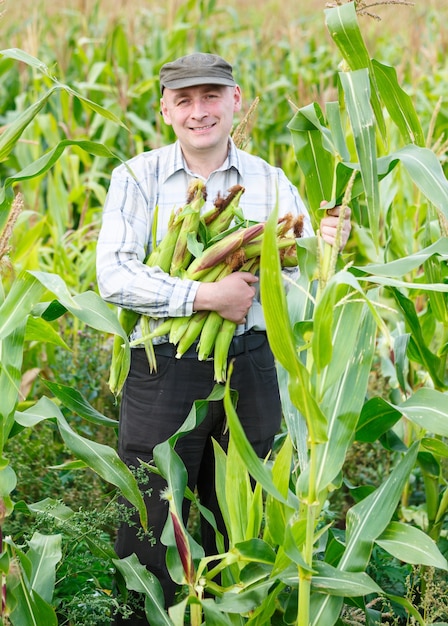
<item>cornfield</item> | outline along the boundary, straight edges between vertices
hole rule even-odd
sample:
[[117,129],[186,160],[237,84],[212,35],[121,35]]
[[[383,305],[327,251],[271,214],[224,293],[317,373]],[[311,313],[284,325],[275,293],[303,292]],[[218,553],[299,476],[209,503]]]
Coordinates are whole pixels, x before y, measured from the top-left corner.
[[[108,625],[112,615],[132,612],[135,591],[151,624],[288,624],[324,626],[347,624],[448,624],[448,401],[448,195],[447,6],[444,0],[370,2],[273,2],[201,0],[169,0],[165,3],[86,0],[47,3],[4,0],[0,4],[0,459],[1,623],[15,626]],[[319,238],[287,237],[301,275],[284,289],[276,212],[256,233],[253,271],[259,272],[269,342],[277,362],[284,419],[271,460],[261,463],[247,442],[232,399],[231,375],[221,346],[216,371],[217,384],[209,398],[196,400],[181,432],[185,433],[199,424],[209,403],[223,400],[230,429],[228,453],[216,448],[217,492],[231,543],[211,559],[205,556],[196,533],[197,519],[182,523],[182,496],[192,499],[197,517],[208,514],[186,486],[173,437],[154,450],[155,468],[128,469],[116,454],[117,400],[129,362],[129,331],[136,319],[105,304],[97,294],[94,252],[111,169],[138,153],[169,143],[174,137],[159,115],[158,71],[164,62],[195,50],[215,52],[231,61],[245,101],[234,131],[246,149],[281,167],[301,192],[318,232],[321,199],[352,208],[353,230],[343,255],[333,254]],[[113,548],[114,529],[124,514],[118,499],[123,495],[138,513],[144,540],[150,541],[140,472],[156,471],[167,479],[170,515],[166,522],[173,578],[182,578],[182,591],[170,611],[165,611],[159,584],[134,557],[119,560]],[[198,270],[201,260],[183,257],[183,266],[166,265],[171,272]],[[207,358],[216,344],[204,334],[202,358]],[[146,319],[149,359],[154,330]],[[121,589],[112,591],[113,574],[121,577]],[[220,268],[214,247],[210,266]],[[222,320],[211,319],[219,336]]]

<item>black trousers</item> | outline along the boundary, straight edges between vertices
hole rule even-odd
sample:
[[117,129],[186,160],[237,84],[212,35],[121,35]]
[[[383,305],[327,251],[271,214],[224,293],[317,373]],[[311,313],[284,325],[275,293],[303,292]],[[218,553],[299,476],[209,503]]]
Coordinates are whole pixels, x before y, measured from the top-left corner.
[[[119,442],[119,454],[126,464],[137,467],[140,459],[150,463],[155,445],[168,439],[181,425],[190,411],[195,400],[207,398],[214,386],[213,362],[184,357],[180,359],[162,355],[157,356],[158,369],[156,373],[150,373],[144,349],[132,349],[130,372],[124,387],[120,413]],[[255,451],[262,459],[268,454],[281,423],[281,408],[275,364],[267,339],[261,346],[253,350],[249,349],[235,357],[231,385],[239,394],[236,410],[245,432]],[[228,439],[225,415],[222,403],[213,401],[203,422],[194,431],[178,439],[175,449],[187,468],[189,488],[197,491],[201,503],[215,514],[220,531],[226,536],[214,489],[214,461],[212,437],[226,450]],[[166,607],[173,603],[176,586],[168,574],[165,563],[165,548],[159,539],[168,515],[167,503],[158,496],[167,483],[161,478],[151,473],[150,478],[151,496],[146,500],[149,522],[156,543],[138,540],[136,528],[123,523],[118,532],[115,549],[121,559],[135,552],[139,559],[160,581],[165,595]],[[215,533],[205,521],[201,529],[202,545],[207,555],[216,554]],[[117,620],[116,624],[141,624],[146,622],[136,619],[123,621]],[[185,501],[184,520],[188,517],[188,503]]]

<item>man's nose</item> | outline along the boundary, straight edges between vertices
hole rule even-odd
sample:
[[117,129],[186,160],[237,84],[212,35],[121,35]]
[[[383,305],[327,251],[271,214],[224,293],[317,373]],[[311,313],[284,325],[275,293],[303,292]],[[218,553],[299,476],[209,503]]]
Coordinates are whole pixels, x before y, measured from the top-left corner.
[[202,118],[207,116],[207,111],[206,106],[202,99],[197,99],[193,100],[192,107],[192,109],[191,116],[197,119],[202,119]]

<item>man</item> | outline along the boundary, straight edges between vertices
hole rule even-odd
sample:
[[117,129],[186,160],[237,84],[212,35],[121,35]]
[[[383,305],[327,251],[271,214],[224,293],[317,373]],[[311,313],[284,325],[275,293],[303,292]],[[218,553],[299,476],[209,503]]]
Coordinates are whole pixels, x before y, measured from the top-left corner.
[[[231,66],[218,55],[195,53],[165,64],[160,71],[161,113],[165,122],[173,127],[177,139],[176,143],[137,156],[113,172],[104,212],[97,253],[98,283],[102,297],[109,302],[154,318],[187,316],[199,310],[217,311],[222,317],[237,323],[236,340],[230,350],[235,359],[231,385],[239,393],[237,411],[250,442],[260,457],[267,456],[280,426],[281,409],[274,360],[267,341],[261,306],[256,297],[258,278],[247,272],[236,272],[217,282],[205,283],[171,277],[156,267],[146,267],[143,262],[150,249],[154,212],[158,206],[157,239],[162,239],[172,208],[184,205],[188,184],[195,177],[206,183],[207,200],[204,210],[208,209],[219,194],[224,195],[231,186],[241,184],[245,190],[239,203],[246,219],[265,222],[278,201],[279,213],[304,214],[304,237],[313,235],[309,215],[295,188],[280,169],[271,166],[260,158],[237,149],[230,137],[234,114],[241,110],[241,91],[234,79]],[[165,338],[155,346],[158,366],[156,373],[150,373],[144,348],[132,348],[131,368],[123,390],[120,419],[119,454],[129,466],[138,466],[138,458],[150,462],[154,446],[170,437],[184,421],[195,400],[206,398],[214,387],[213,362],[198,361],[194,348],[180,359],[174,358],[175,351]],[[214,491],[212,437],[226,447],[225,417],[223,407],[212,401],[207,417],[197,429],[177,442],[176,450],[187,467],[190,489],[197,489],[201,503],[212,510],[223,527]],[[149,523],[157,543],[152,547],[136,539],[136,530],[124,524],[119,530],[116,547],[120,558],[134,553],[162,582],[167,606],[172,604],[175,587],[166,570],[164,546],[158,541],[167,516],[166,503],[158,498],[164,482],[153,476],[151,480],[152,495],[148,502]],[[332,245],[335,238],[339,207],[327,212],[320,225],[321,236]],[[202,543],[206,553],[216,553],[213,532],[203,527]],[[343,230],[344,245],[350,231],[350,221],[347,215]],[[138,326],[132,338],[138,337]]]

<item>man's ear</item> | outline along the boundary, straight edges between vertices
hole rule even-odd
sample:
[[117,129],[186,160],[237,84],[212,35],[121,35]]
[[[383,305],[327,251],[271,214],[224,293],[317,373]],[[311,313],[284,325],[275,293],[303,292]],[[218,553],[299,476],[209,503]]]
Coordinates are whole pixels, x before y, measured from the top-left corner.
[[163,98],[163,96],[160,100],[160,113],[164,120],[166,124],[171,124],[169,113]]
[[239,85],[236,85],[234,89],[234,112],[237,112],[241,110],[242,104],[242,94]]

